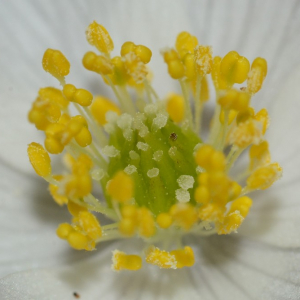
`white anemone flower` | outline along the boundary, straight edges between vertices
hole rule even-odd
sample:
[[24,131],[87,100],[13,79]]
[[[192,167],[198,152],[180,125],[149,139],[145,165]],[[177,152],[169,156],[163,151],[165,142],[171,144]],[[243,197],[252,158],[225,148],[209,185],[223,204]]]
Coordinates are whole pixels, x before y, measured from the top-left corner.
[[[282,1],[278,0],[260,1],[190,1],[144,1],[138,0],[94,1],[47,1],[2,0],[0,12],[0,92],[1,106],[0,115],[1,129],[0,142],[1,146],[0,231],[0,298],[7,300],[21,299],[64,300],[74,299],[77,293],[83,299],[206,299],[265,299],[299,299],[300,291],[300,187],[299,183],[300,155],[299,121],[300,103],[300,0]],[[41,58],[46,48],[61,49],[73,65],[70,80],[93,90],[101,89],[108,93],[104,86],[95,81],[95,77],[83,69],[79,61],[88,48],[85,42],[84,30],[94,19],[109,29],[118,49],[125,40],[131,40],[148,46],[154,53],[151,67],[155,74],[154,85],[161,96],[175,88],[175,84],[167,75],[166,68],[159,53],[159,49],[173,44],[177,34],[184,29],[190,32],[204,44],[212,45],[217,54],[223,55],[233,49],[252,59],[257,56],[265,57],[269,65],[268,75],[263,88],[255,98],[255,105],[268,109],[273,122],[267,136],[274,159],[280,162],[284,170],[284,177],[267,191],[255,194],[253,207],[246,221],[237,234],[204,238],[194,237],[187,238],[195,250],[196,264],[191,268],[172,271],[147,267],[137,272],[114,273],[110,270],[112,249],[119,248],[125,249],[131,245],[126,241],[100,244],[96,252],[84,253],[69,249],[55,234],[56,225],[67,220],[67,212],[57,207],[48,194],[46,184],[34,174],[27,158],[26,146],[30,141],[40,139],[32,125],[27,122],[27,113],[38,89],[47,84],[56,86],[57,82],[41,69]]]

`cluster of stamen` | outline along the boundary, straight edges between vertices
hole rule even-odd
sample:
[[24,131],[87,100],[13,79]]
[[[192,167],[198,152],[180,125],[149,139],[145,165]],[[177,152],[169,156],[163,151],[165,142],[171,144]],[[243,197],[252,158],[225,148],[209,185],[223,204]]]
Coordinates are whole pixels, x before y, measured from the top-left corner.
[[[169,94],[164,100],[160,100],[152,85],[148,67],[152,54],[149,48],[129,41],[124,43],[120,51],[120,56],[110,57],[115,46],[109,34],[103,26],[93,22],[86,31],[87,41],[101,53],[87,52],[83,57],[82,63],[85,68],[102,76],[105,83],[111,87],[117,99],[117,103],[103,96],[95,96],[85,89],[66,83],[65,78],[70,72],[70,64],[64,55],[58,50],[49,49],[45,52],[42,63],[44,69],[59,80],[62,88],[47,87],[40,90],[29,113],[29,121],[45,133],[44,146],[33,142],[28,147],[29,159],[37,174],[49,182],[49,191],[58,205],[66,205],[72,217],[71,222],[60,224],[57,230],[58,237],[68,242],[75,250],[95,250],[97,243],[118,238],[139,238],[145,241],[146,246],[142,254],[127,254],[118,250],[113,251],[113,270],[139,270],[144,262],[163,268],[173,269],[193,266],[195,259],[192,247],[182,245],[182,237],[187,234],[203,236],[236,232],[246,217],[253,203],[248,194],[253,191],[270,187],[283,173],[278,163],[272,162],[267,143],[264,136],[269,124],[268,112],[264,108],[257,112],[250,106],[252,96],[260,90],[267,73],[267,62],[262,58],[256,58],[250,67],[249,60],[233,50],[223,57],[213,57],[211,46],[199,45],[197,38],[186,32],[179,33],[174,47],[161,50],[170,76],[179,81],[183,94]],[[205,102],[210,98],[207,80],[210,73],[216,92],[216,108],[211,123],[208,139],[205,143],[201,137],[202,114]],[[249,149],[249,167],[240,174],[233,174],[231,170],[236,160],[247,149]],[[50,155],[62,154],[67,171],[57,174],[52,172]],[[107,225],[101,226],[97,214],[102,214],[113,221]],[[94,189],[98,184],[102,189],[102,201],[96,198]],[[72,117],[70,112],[71,103],[79,114]],[[247,85],[237,90],[233,84],[243,84]]]

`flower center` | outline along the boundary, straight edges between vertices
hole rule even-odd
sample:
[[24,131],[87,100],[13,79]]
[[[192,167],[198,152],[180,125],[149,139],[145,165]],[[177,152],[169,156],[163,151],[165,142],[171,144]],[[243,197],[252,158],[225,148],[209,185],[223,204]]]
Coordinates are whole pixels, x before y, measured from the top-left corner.
[[[47,49],[43,58],[43,68],[60,81],[62,89],[48,87],[40,89],[29,113],[29,121],[45,133],[45,147],[33,142],[28,147],[29,159],[37,174],[49,182],[49,190],[55,201],[60,205],[66,204],[72,217],[72,222],[60,224],[56,234],[78,250],[94,250],[97,243],[118,238],[142,238],[146,244],[143,256],[146,262],[164,268],[175,268],[189,267],[194,264],[193,250],[188,246],[180,246],[182,236],[190,233],[203,236],[214,234],[228,234],[237,230],[246,217],[252,204],[248,194],[255,190],[268,188],[281,176],[282,170],[278,163],[272,163],[267,143],[263,138],[269,124],[268,111],[263,109],[256,113],[250,105],[252,96],[260,90],[267,72],[267,62],[262,58],[256,58],[251,66],[246,58],[233,51],[222,57],[212,57],[212,47],[199,45],[197,38],[186,32],[179,33],[174,49],[163,49],[162,54],[170,76],[178,81],[183,94],[170,94],[162,101],[152,87],[148,66],[152,53],[148,47],[130,42],[124,43],[118,56],[112,58],[113,42],[108,32],[103,26],[93,22],[88,28],[86,33],[88,42],[102,53],[86,52],[82,61],[85,68],[102,76],[104,82],[112,88],[118,103],[102,96],[94,96],[88,91],[65,82],[65,77],[70,72],[70,63],[59,50]],[[212,77],[216,92],[216,106],[207,141],[201,138],[202,114],[205,102],[209,99],[208,74]],[[113,254],[113,270],[139,270],[142,265],[142,256],[135,254],[129,254],[116,250]],[[53,155],[64,153],[64,163],[68,171],[60,174],[53,174],[49,153]],[[231,172],[235,162],[245,149],[249,150],[249,166],[239,175]],[[99,212],[112,220],[110,224],[101,226],[97,216]],[[102,188],[103,200],[95,198],[97,184]],[[70,102],[79,114],[72,117],[70,112]],[[247,80],[246,86],[239,89],[233,88],[234,84],[242,84]]]

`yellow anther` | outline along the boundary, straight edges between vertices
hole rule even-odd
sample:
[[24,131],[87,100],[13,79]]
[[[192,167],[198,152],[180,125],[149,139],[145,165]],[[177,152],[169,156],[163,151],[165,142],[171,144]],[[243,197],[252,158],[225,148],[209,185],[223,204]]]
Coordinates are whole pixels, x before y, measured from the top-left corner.
[[242,188],[237,182],[233,181],[232,181],[230,185],[230,189],[229,200],[231,200],[235,199],[241,194],[242,190]]
[[173,79],[179,79],[183,77],[185,73],[185,70],[184,65],[180,59],[178,53],[173,49],[168,49],[162,53],[164,58],[164,61],[167,63],[168,67],[168,72]]
[[231,51],[225,55],[221,62],[220,67],[221,72],[226,79],[229,85],[231,85],[235,83],[239,83],[239,84],[243,83],[246,79],[248,75],[248,73],[250,69],[250,65],[248,59],[244,57],[239,55],[236,51]]
[[198,41],[196,37],[185,31],[184,31],[180,33],[179,34],[177,37],[175,46],[181,58],[185,58],[183,57],[188,53],[193,53],[196,46],[198,45]]
[[109,99],[101,96],[96,96],[98,97],[95,97],[93,102],[90,108],[93,116],[99,124],[104,125],[107,123],[106,116],[106,112],[111,111],[116,112],[120,116],[121,112],[118,106]]
[[208,145],[204,145],[200,147],[196,153],[195,159],[197,164],[208,171],[223,171],[225,168],[226,164],[226,160],[224,154],[220,151],[216,151],[212,146]]
[[227,87],[227,83],[226,79],[221,72],[221,68],[220,67],[222,59],[218,56],[216,56],[215,58],[214,56],[212,70],[211,74],[214,84],[216,90],[220,90],[228,88]]
[[74,174],[70,175],[68,179],[66,179],[65,188],[65,192],[68,197],[73,198],[81,198],[88,195],[91,192],[92,188],[92,181],[91,177],[88,173],[83,167],[78,170],[83,172],[78,172]]
[[124,235],[129,237],[134,235],[134,234],[136,230],[136,221],[131,219],[132,218],[123,218],[119,223],[119,229],[120,233]]
[[83,250],[87,248],[88,246],[89,240],[87,236],[79,232],[73,231],[68,235],[67,240],[71,247],[77,250]]
[[129,53],[132,52],[134,52],[144,64],[146,64],[150,62],[152,56],[152,52],[151,51],[148,47],[141,45],[136,45],[132,42],[126,42],[122,45],[121,50],[121,56],[124,57]]
[[170,254],[175,256],[175,258],[177,262],[177,268],[190,267],[191,267],[194,265],[195,261],[194,253],[191,247],[187,246],[183,248],[185,249],[179,249],[171,251]]
[[161,268],[170,269],[170,268],[175,269],[177,268],[177,262],[175,256],[166,251],[160,250],[160,249],[153,246],[152,246],[147,250],[145,259],[148,264],[150,264],[155,265]]
[[58,50],[51,49],[47,49],[44,54],[42,61],[42,65],[45,71],[50,73],[52,76],[56,77],[59,81],[63,81],[64,80],[64,76],[68,75],[70,70],[70,64],[69,62],[63,54]]
[[80,226],[84,231],[87,235],[87,236],[93,240],[95,240],[101,237],[102,235],[102,230],[100,225],[96,217],[91,213],[83,210],[84,211],[80,211],[78,215],[78,219]]
[[180,58],[177,52],[173,49],[167,49],[163,51],[162,50],[162,54],[165,62],[168,63],[174,60],[180,60]]
[[144,82],[148,73],[148,69],[138,56],[133,52],[130,52],[124,56],[123,60],[125,69],[127,73],[135,83],[140,84]]
[[65,109],[68,107],[69,103],[65,98],[63,95],[61,90],[52,87],[49,87],[45,88],[41,88],[39,91],[39,96],[43,101],[47,101],[55,104],[59,106],[60,109]]
[[152,214],[151,211],[144,207],[141,207],[139,210],[139,234],[144,237],[148,238],[153,236],[155,234],[156,230],[154,219]]
[[196,202],[202,204],[207,204],[209,202],[210,198],[210,193],[207,187],[203,185],[196,188],[194,197]]
[[80,154],[80,155],[77,159],[77,166],[75,165],[74,170],[77,167],[78,171],[77,169],[76,171],[79,173],[83,172],[83,170],[85,171],[90,170],[93,166],[93,162],[90,157],[86,154]]
[[194,80],[196,76],[195,62],[194,58],[194,54],[188,53],[184,56],[183,61],[185,68],[185,76],[186,76],[188,80]]
[[91,45],[96,47],[99,51],[105,54],[109,54],[114,48],[114,45],[112,40],[108,32],[105,27],[101,25],[94,21],[94,22],[89,25],[86,31],[86,36],[87,40]]
[[246,122],[246,121],[254,118],[255,112],[253,108],[252,107],[248,107],[246,110],[238,113],[236,118],[236,122],[237,124],[241,123]]
[[185,112],[185,107],[184,100],[183,96],[182,96],[178,94],[172,93],[173,94],[169,94],[167,98],[167,106],[166,108],[169,115],[172,120],[177,123],[181,122],[184,118]]
[[75,203],[72,201],[68,201],[68,209],[71,215],[75,217],[77,217],[78,216],[80,212],[85,211],[86,211],[88,210],[84,207]]
[[51,161],[49,155],[43,147],[43,146],[37,143],[33,142],[32,143],[28,145],[27,151],[30,162],[35,171],[39,176],[44,177],[51,175]]
[[248,177],[247,181],[247,185],[246,189],[251,190],[261,189],[262,190],[269,188],[274,182],[281,178],[282,174],[282,169],[278,163],[273,163],[261,167],[257,169]]
[[169,213],[173,219],[176,224],[182,227],[186,230],[188,230],[194,225],[197,220],[197,213],[195,209],[192,205],[184,203],[180,203],[172,206]]
[[220,235],[225,234],[229,234],[232,232],[236,232],[236,231],[240,226],[244,219],[242,215],[241,215],[239,211],[235,211],[225,216],[224,220],[219,224],[217,224],[218,234]]
[[115,271],[127,270],[134,271],[141,269],[142,265],[142,260],[140,256],[136,255],[129,255],[125,253],[118,250],[114,250],[112,260],[113,264],[112,265],[112,269]]
[[53,154],[57,154],[61,153],[64,149],[64,146],[56,139],[52,137],[47,137],[45,140],[44,145],[45,143],[45,147],[49,153]]
[[207,164],[208,159],[209,159],[214,152],[215,151],[213,147],[209,145],[202,145],[198,150],[196,153],[195,160],[196,158],[196,163],[200,166],[204,168]]
[[204,205],[199,209],[199,213],[198,216],[201,220],[205,221],[216,222],[220,222],[223,220],[225,211],[226,210],[225,207],[215,203],[209,203],[205,205]]
[[[55,202],[61,206],[68,203],[68,198],[66,196],[59,194],[59,187],[53,184],[49,184],[49,191],[51,195],[55,201]],[[57,175],[53,176],[53,178],[58,181],[62,180],[63,178],[63,176],[61,175]]]
[[136,205],[124,205],[121,210],[122,217],[125,218],[136,219],[138,215],[138,209]]
[[82,106],[88,106],[92,103],[93,97],[93,95],[88,91],[84,89],[77,89],[74,85],[70,84],[66,84],[63,89],[63,92],[64,94],[68,100],[79,104]]
[[263,107],[254,117],[254,119],[262,124],[263,128],[262,129],[262,134],[264,135],[269,126],[270,120],[268,113],[268,111],[264,108]]
[[252,145],[249,152],[250,162],[249,166],[249,170],[254,170],[257,168],[270,163],[271,161],[271,156],[269,151],[268,142],[266,141],[264,141],[257,145]]
[[194,57],[196,68],[197,74],[200,74],[198,75],[203,76],[207,74],[210,74],[212,69],[212,48],[209,46],[204,46],[200,45],[196,47],[194,51]]
[[196,101],[205,102],[209,100],[209,88],[206,75],[204,76],[201,81],[200,86],[201,84],[200,95],[199,99],[196,99],[196,90],[197,80],[195,79],[191,82],[191,86],[193,93],[194,96]]
[[82,60],[83,65],[87,70],[95,72],[99,74],[104,75],[112,74],[113,72],[113,64],[105,57],[101,55],[97,55],[93,52],[87,52],[84,56]]
[[201,185],[208,185],[209,177],[208,173],[206,172],[199,174],[197,180],[200,186]]
[[[209,100],[210,96],[209,91],[209,87],[208,83],[207,78],[205,75],[202,79],[201,83],[200,98],[200,102],[205,102]],[[196,93],[196,84],[193,86],[195,86],[194,92],[195,91]],[[196,83],[196,81],[194,82]]]
[[137,45],[135,49],[135,54],[140,58],[142,62],[146,64],[150,62],[152,56],[152,52],[151,51],[148,47],[141,45]]
[[263,135],[262,126],[261,122],[256,121],[251,119],[247,121],[242,123],[239,123],[238,126],[234,127],[232,131],[229,133],[228,138],[228,142],[235,145],[240,148],[245,148],[252,144],[259,144],[261,140]]
[[76,142],[82,147],[85,147],[91,144],[92,142],[92,136],[90,132],[87,127],[83,127],[81,130],[75,137]]
[[156,221],[160,228],[166,229],[170,227],[172,225],[173,221],[171,216],[169,215],[171,214],[165,213],[161,213],[157,216]]
[[128,175],[123,171],[118,171],[113,177],[107,184],[106,189],[109,196],[114,200],[121,203],[125,203],[129,201],[133,196],[134,188],[134,183],[131,177]]
[[251,66],[251,70],[248,75],[247,86],[247,90],[249,93],[254,94],[258,92],[261,88],[265,78],[267,74],[267,63],[265,59],[258,57],[253,62]]
[[111,78],[113,83],[117,85],[122,85],[126,84],[129,78],[130,78],[124,65],[124,61],[123,60],[120,56],[115,56],[111,61],[111,62],[113,66],[113,74],[109,77]]
[[131,52],[134,52],[136,48],[136,45],[132,42],[128,41],[126,42],[122,45],[120,53],[123,58],[126,54],[127,54]]
[[243,196],[233,201],[232,203],[229,211],[228,214],[232,213],[236,211],[239,211],[242,217],[244,218],[247,216],[250,209],[252,205],[252,201],[249,197],[245,196]]
[[66,223],[61,223],[63,224],[60,224],[56,231],[57,236],[62,239],[67,239],[69,235],[73,230],[72,226],[70,224]]
[[238,91],[234,89],[229,89],[225,94],[219,98],[218,102],[222,107],[222,108],[226,110],[230,110],[232,109],[241,112],[245,111],[248,108],[250,100],[250,94],[243,92]]
[[91,104],[93,99],[93,95],[88,91],[84,89],[77,89],[73,97],[73,101],[81,105],[82,106],[89,106]]
[[[231,124],[234,120],[236,117],[238,113],[238,111],[234,110],[229,110],[228,119],[228,124]],[[224,124],[225,120],[225,114],[224,109],[223,109],[220,114],[219,121],[220,119],[221,124]]]
[[168,72],[173,79],[179,79],[183,77],[185,72],[184,66],[182,62],[179,60],[173,60],[168,63]]

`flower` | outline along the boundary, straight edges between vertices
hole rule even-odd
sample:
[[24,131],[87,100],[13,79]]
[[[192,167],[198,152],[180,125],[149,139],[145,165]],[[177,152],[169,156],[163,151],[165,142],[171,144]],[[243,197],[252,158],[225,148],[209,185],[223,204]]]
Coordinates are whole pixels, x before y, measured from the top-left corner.
[[[128,299],[139,298],[139,287],[144,280],[148,284],[143,290],[143,299],[153,298],[157,295],[163,299],[188,297],[198,299],[201,295],[204,299],[217,298],[227,299],[235,297],[242,299],[252,298],[279,299],[285,296],[296,299],[298,291],[297,280],[299,255],[297,251],[299,240],[297,229],[297,182],[299,158],[297,155],[296,114],[297,107],[295,86],[299,77],[293,68],[297,61],[296,51],[297,41],[297,24],[287,22],[299,13],[298,8],[286,5],[282,7],[277,3],[272,2],[272,9],[266,4],[266,11],[262,7],[252,8],[252,18],[246,3],[233,5],[229,11],[223,10],[221,6],[230,4],[217,4],[214,10],[206,10],[213,15],[206,20],[199,17],[204,23],[207,43],[224,45],[223,53],[230,51],[225,46],[235,48],[239,51],[243,48],[246,56],[262,55],[269,61],[271,66],[264,92],[259,95],[266,106],[270,106],[270,113],[273,120],[278,120],[269,135],[273,156],[284,165],[285,176],[270,193],[264,195],[261,202],[258,194],[247,226],[242,227],[237,237],[223,238],[219,237],[201,240],[196,255],[198,259],[197,268],[178,273],[144,270],[134,277],[127,275],[113,276],[107,275],[109,266],[104,261],[109,261],[110,249],[104,247],[100,255],[74,264],[87,281],[80,290],[89,298],[103,297],[115,299],[126,291]],[[32,213],[33,205],[37,207],[37,201],[31,202],[27,199],[35,193],[37,198],[44,197],[43,193],[39,196],[36,183],[31,183],[29,176],[22,176],[22,172],[28,175],[28,170],[25,166],[25,155],[20,157],[16,153],[29,139],[26,133],[26,141],[22,141],[23,137],[19,135],[15,137],[19,143],[10,147],[8,143],[14,124],[10,122],[3,143],[3,156],[11,166],[20,168],[16,171],[3,165],[3,176],[5,204],[12,213],[2,212],[10,217],[0,217],[3,224],[2,228],[11,228],[3,232],[8,236],[6,250],[8,256],[8,248],[12,256],[8,257],[14,269],[6,269],[8,274],[22,265],[15,262],[23,256],[28,257],[27,266],[34,267],[39,257],[49,257],[48,266],[52,262],[58,264],[63,260],[63,254],[55,252],[60,250],[60,246],[47,234],[48,228],[45,221],[37,220],[38,214]],[[67,299],[73,297],[71,293],[76,276],[72,267],[62,267],[58,269],[15,274],[2,280],[4,297],[17,298],[26,297]],[[8,106],[7,121],[13,117],[17,120],[19,115],[27,111],[28,103],[16,109],[10,105],[22,104],[19,97],[31,101],[37,88],[44,83],[36,81],[31,87],[30,83],[39,72],[37,67],[35,72],[21,76],[24,85],[12,80],[17,74],[12,75],[7,71],[6,77],[1,80],[5,96],[11,99]],[[248,12],[249,22],[253,21],[255,15],[265,26],[260,32],[254,31],[248,22],[241,30],[241,37],[234,39],[240,26],[222,23],[222,13],[226,19],[239,21],[243,11]],[[168,34],[175,34],[182,30],[183,23],[174,21],[183,14],[179,3],[164,28]],[[142,9],[137,2],[131,2],[129,8],[134,17],[143,19]],[[156,4],[143,4],[148,8],[147,13],[152,8],[155,15],[170,11],[171,4],[158,12]],[[281,40],[279,35],[272,35],[274,28],[279,32],[283,28],[285,23],[291,35],[284,35],[286,40]],[[126,31],[122,38],[135,40],[130,29],[120,26],[117,31]],[[256,48],[268,33],[272,36],[261,52]],[[25,36],[26,43],[22,44],[21,54],[32,49],[32,45]],[[191,9],[195,14],[201,7],[192,2],[182,8]],[[269,25],[266,21],[272,13],[280,13],[281,18],[276,18],[276,23],[271,19]],[[173,43],[162,36],[158,36],[163,42],[157,41],[159,47]],[[214,33],[222,30],[210,31],[216,25],[229,35],[218,36]],[[11,50],[7,63],[14,62],[22,70]],[[116,9],[123,13],[122,2],[110,9],[117,15]],[[22,11],[21,18],[27,10],[33,9],[33,5],[27,5]],[[58,221],[50,217],[51,231]],[[21,91],[19,95],[8,90],[8,86]],[[81,28],[87,25],[94,16],[89,16]],[[230,40],[242,43],[237,46],[228,44]],[[39,240],[34,237],[34,230],[41,233]],[[21,202],[17,201],[18,190],[23,197]],[[247,42],[243,44],[242,34],[248,36]],[[13,4],[7,4],[2,13],[6,12]],[[161,30],[161,23],[157,24],[149,22]],[[89,278],[97,280],[97,284],[90,283]],[[52,205],[48,204],[50,211],[56,212]],[[168,30],[178,23],[181,27]],[[51,251],[47,252],[48,245],[53,245]],[[14,51],[21,48],[15,43]],[[28,88],[32,93],[27,99]],[[42,27],[33,26],[37,30],[42,30]],[[46,46],[40,48],[40,55]],[[51,7],[46,7],[46,11],[51,11]],[[138,22],[133,22],[133,30]],[[69,47],[77,44],[69,42]],[[60,43],[52,47],[60,48]],[[43,206],[39,198],[38,206]],[[23,235],[26,229],[31,232]],[[75,33],[81,32],[79,26]],[[55,218],[63,219],[61,214]],[[214,37],[209,40],[209,33]],[[279,49],[272,53],[272,48]],[[132,284],[129,290],[128,281]],[[41,6],[40,15],[44,11]],[[157,288],[161,284],[160,293]],[[23,127],[17,127],[19,132]],[[36,53],[32,58],[36,60]],[[163,91],[163,84],[159,89]]]

